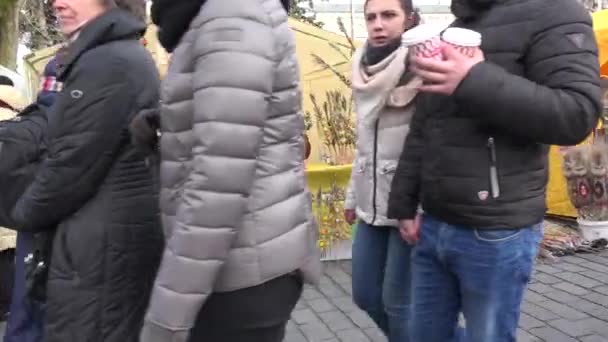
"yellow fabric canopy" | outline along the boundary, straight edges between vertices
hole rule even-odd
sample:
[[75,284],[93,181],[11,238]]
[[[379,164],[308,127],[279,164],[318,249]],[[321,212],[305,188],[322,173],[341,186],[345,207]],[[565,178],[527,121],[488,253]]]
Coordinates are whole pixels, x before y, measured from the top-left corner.
[[602,10],[592,14],[593,22],[593,26],[595,34],[599,49],[599,61],[601,69],[601,75],[604,75],[608,76],[608,10]]

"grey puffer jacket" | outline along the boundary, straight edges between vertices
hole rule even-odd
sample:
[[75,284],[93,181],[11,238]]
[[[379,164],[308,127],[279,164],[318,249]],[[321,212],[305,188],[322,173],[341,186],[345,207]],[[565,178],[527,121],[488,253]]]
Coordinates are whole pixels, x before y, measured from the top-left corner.
[[287,24],[287,14],[278,0],[207,0],[173,54],[170,66],[162,87],[163,105],[161,119],[161,209],[168,241],[162,264],[155,285],[141,341],[183,341],[194,324],[198,312],[212,293],[232,291],[255,286],[297,270],[301,271],[305,281],[315,282],[321,273],[317,243],[317,228],[313,218],[311,196],[307,187],[303,162],[304,148],[303,133],[304,129],[294,37]]

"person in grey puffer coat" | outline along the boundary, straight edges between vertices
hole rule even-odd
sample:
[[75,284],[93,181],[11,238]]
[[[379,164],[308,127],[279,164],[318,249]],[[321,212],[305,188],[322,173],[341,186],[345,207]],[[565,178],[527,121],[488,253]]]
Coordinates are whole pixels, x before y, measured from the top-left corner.
[[[286,324],[301,294],[303,282],[315,282],[321,273],[317,243],[317,228],[313,218],[311,196],[307,188],[304,170],[303,120],[294,37],[287,24],[287,12],[278,0],[193,0],[178,2],[155,0],[152,11],[153,21],[160,27],[159,40],[173,56],[162,89],[162,102],[160,150],[161,160],[161,208],[167,243],[160,270],[156,280],[141,338],[142,342],[176,342],[189,341],[266,342],[282,341]],[[174,22],[175,15],[187,19],[185,24]]]

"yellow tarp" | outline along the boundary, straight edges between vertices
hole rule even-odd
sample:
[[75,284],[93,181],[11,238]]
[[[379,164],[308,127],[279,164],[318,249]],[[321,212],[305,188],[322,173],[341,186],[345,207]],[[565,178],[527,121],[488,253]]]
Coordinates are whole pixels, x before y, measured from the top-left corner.
[[599,61],[601,68],[601,75],[608,75],[608,10],[602,10],[604,11],[599,11],[592,14],[594,30],[599,49]]
[[562,173],[561,166],[562,168],[562,157],[558,147],[553,146],[550,151],[549,162],[549,181],[547,189],[547,205],[549,214],[568,217],[576,217],[577,213],[575,209],[572,205],[568,197],[567,190],[566,181]]

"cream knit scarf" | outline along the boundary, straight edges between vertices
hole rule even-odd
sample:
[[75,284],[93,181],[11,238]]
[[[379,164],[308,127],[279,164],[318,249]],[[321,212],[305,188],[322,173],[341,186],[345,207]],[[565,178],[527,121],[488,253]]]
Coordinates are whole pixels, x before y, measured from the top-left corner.
[[365,47],[358,50],[353,59],[352,82],[352,86],[355,98],[357,112],[359,120],[366,124],[373,124],[384,107],[405,107],[413,101],[417,94],[417,87],[422,84],[421,79],[414,77],[406,84],[398,86],[399,81],[406,70],[405,69],[408,48],[400,47],[386,58],[377,64],[369,66],[363,65],[362,60],[365,53]]

